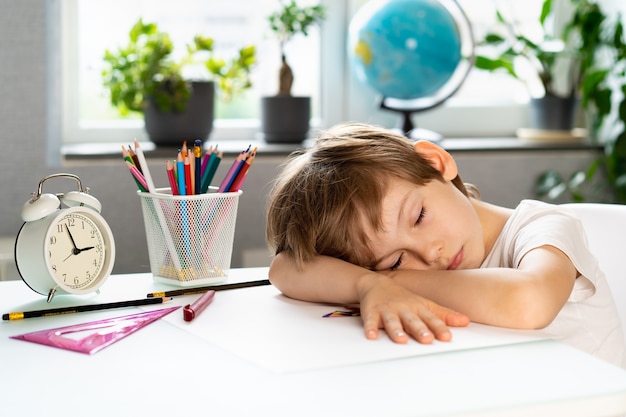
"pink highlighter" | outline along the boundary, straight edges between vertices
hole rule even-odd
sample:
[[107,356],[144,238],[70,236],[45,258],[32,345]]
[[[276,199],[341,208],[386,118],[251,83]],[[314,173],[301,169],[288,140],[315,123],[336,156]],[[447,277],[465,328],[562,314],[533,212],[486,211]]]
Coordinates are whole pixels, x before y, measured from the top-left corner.
[[186,305],[183,309],[183,316],[185,321],[191,321],[205,309],[212,301],[214,297],[215,291],[213,290],[209,290],[199,298],[192,304]]

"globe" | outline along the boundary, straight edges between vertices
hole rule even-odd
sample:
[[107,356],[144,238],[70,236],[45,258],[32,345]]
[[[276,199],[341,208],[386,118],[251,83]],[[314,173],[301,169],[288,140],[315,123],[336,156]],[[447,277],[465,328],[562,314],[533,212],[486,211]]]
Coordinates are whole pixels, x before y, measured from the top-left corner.
[[430,109],[441,104],[456,92],[466,77],[473,64],[474,44],[470,25],[465,15],[454,0],[371,0],[359,9],[350,23],[348,41],[348,53],[351,65],[359,79],[381,94],[381,108],[401,112],[404,116],[403,129],[406,134],[413,127],[410,117],[411,113]]

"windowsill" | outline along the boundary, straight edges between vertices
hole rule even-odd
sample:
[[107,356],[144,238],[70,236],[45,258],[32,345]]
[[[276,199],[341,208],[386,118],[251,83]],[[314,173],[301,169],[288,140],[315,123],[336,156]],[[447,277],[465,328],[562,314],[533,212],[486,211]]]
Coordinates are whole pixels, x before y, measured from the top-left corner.
[[[601,145],[595,144],[588,140],[552,142],[526,141],[512,137],[508,138],[451,138],[440,140],[439,144],[447,150],[456,152],[513,151],[540,151],[563,150],[593,150],[600,149]],[[249,141],[240,140],[232,141],[213,142],[209,141],[205,142],[205,147],[217,144],[219,149],[228,155],[233,154],[238,154],[249,146],[257,147],[257,153],[264,155],[288,155],[294,151],[310,146],[311,139],[299,144],[269,144],[259,140]],[[91,144],[80,144],[64,145],[61,150],[65,160],[103,159],[112,158],[118,158],[121,154],[122,143],[95,143]],[[170,158],[177,149],[173,147],[156,147],[152,142],[139,142],[147,158]]]
[[602,146],[587,139],[574,141],[557,141],[541,140],[533,141],[523,140],[516,137],[507,137],[505,138],[452,138],[444,139],[438,142],[444,149],[455,152],[462,151],[538,151],[565,150],[593,150],[600,149]]
[[[204,143],[205,149],[211,146],[217,145],[219,150],[226,155],[236,155],[251,146],[251,148],[257,147],[257,153],[265,155],[288,155],[294,151],[307,146],[306,140],[303,144],[269,144],[262,141],[257,141],[230,140],[217,142],[208,141]],[[126,145],[124,143],[110,143],[74,144],[62,146],[61,152],[65,160],[117,158],[121,156],[121,147]],[[142,149],[147,158],[171,158],[176,155],[177,147],[156,147],[154,143],[150,142],[139,142]]]

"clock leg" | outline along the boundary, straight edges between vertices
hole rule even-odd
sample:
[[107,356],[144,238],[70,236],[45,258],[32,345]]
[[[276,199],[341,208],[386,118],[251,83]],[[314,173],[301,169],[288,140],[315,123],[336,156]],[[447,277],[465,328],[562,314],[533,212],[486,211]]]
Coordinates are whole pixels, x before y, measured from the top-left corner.
[[51,302],[56,292],[56,287],[52,288],[51,288],[48,294],[47,301],[49,303]]

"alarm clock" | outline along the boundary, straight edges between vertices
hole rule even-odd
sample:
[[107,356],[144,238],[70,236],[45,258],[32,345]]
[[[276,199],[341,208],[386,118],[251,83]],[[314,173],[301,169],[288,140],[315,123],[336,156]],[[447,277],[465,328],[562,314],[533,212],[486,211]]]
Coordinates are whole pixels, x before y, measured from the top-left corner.
[[[34,291],[46,296],[49,303],[56,294],[84,294],[99,291],[100,286],[104,283],[112,271],[115,255],[114,239],[110,228],[100,213],[102,204],[89,193],[89,188],[83,189],[80,178],[74,174],[60,173],[47,176],[40,181],[38,189],[22,207],[21,216],[24,223],[18,233],[15,244],[15,260],[18,271],[23,281]],[[56,194],[42,193],[44,182],[57,178],[72,178],[78,183],[78,190]]]

